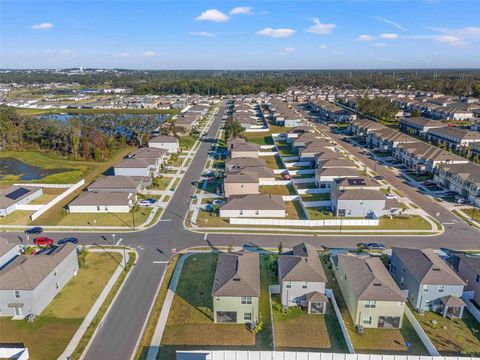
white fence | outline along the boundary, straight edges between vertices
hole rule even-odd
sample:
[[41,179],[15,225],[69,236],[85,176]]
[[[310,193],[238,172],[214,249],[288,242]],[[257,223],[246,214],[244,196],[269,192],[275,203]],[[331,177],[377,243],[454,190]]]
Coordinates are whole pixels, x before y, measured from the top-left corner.
[[267,132],[270,130],[267,128],[248,128],[250,129],[246,129],[245,132],[249,133],[250,132]]
[[292,180],[259,180],[259,185],[287,185],[292,183]]
[[296,161],[300,158],[297,156],[284,156],[283,158],[284,162],[289,161]]
[[306,207],[330,207],[332,203],[331,204],[331,200],[325,200],[321,201],[308,201],[310,202],[304,201],[305,208]]
[[16,186],[26,186],[33,187],[52,188],[69,188],[76,185],[77,184],[52,184],[32,183],[19,183],[17,184],[13,184]]
[[289,173],[292,175],[298,175],[309,174],[313,175],[315,173],[315,169],[299,169],[297,170],[289,170]]
[[287,170],[285,169],[273,169],[274,174],[282,174],[287,172]]
[[16,210],[34,211],[36,211],[40,209],[45,205],[43,204],[34,205],[26,204],[17,204],[15,207]]
[[313,227],[328,227],[341,226],[379,226],[379,219],[346,219],[310,220],[279,219],[243,218],[230,218],[229,220],[230,224],[237,225],[260,225],[283,226]]
[[79,188],[85,184],[85,180],[83,179],[73,185],[61,194],[42,207],[37,211],[30,216],[31,220],[33,221],[35,220],[47,211],[52,207],[71,194]]
[[312,188],[308,189],[297,189],[299,194],[311,194],[326,193],[330,193],[331,190],[326,188]]
[[311,183],[315,182],[315,177],[310,177],[312,178],[300,178],[292,179],[295,184],[304,183]]
[[178,350],[176,353],[176,360],[243,360],[479,360],[480,358],[476,357],[431,356],[409,355],[357,354],[347,354],[335,353],[313,352],[261,351],[235,350]]
[[299,200],[300,198],[300,196],[295,194],[296,195],[282,195],[282,200],[284,201],[288,201]]
[[274,156],[279,153],[278,152],[278,151],[259,151],[258,155],[261,156]]
[[28,348],[21,346],[24,344],[16,344],[13,346],[8,346],[6,343],[4,346],[0,345],[0,358],[3,359],[29,360],[27,359],[31,358],[29,356]]
[[276,146],[274,145],[261,145],[260,148],[262,150],[274,150],[272,149]]
[[409,306],[405,306],[405,314],[410,323],[411,323],[417,334],[426,348],[430,355],[435,356],[440,356],[439,352],[437,350],[415,317],[411,311],[408,307]]
[[343,335],[346,344],[348,349],[349,353],[354,354],[355,354],[355,352],[352,341],[351,340],[345,325],[344,321],[333,293],[332,289],[325,289],[325,293],[326,295],[330,300],[333,307]]
[[291,167],[300,166],[310,166],[311,164],[311,162],[298,161],[298,162],[287,163],[285,164],[287,168]]

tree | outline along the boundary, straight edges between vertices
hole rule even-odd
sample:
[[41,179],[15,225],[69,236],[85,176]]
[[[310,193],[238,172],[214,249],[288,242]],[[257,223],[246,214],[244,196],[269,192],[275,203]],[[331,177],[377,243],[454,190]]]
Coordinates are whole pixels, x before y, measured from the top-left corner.
[[411,109],[410,116],[413,117],[420,117],[421,115],[418,109],[413,109],[412,111]]
[[233,138],[240,137],[242,137],[241,136],[245,130],[238,122],[232,119],[230,119],[225,122],[224,129],[225,140],[228,141]]

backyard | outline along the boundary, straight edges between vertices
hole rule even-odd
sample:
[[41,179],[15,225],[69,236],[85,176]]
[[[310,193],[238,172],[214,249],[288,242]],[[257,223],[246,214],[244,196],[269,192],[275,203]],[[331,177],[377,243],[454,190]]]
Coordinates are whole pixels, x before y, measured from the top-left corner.
[[301,195],[302,200],[306,202],[321,201],[326,201],[330,200],[330,194],[328,193],[316,193],[312,194],[305,194]]
[[272,295],[272,308],[274,324],[276,351],[324,351],[340,353],[347,353],[347,348],[340,327],[332,306],[329,304],[325,315],[321,314],[308,314],[303,309],[297,308],[290,308],[287,313],[283,312],[279,295]]
[[162,339],[162,343],[159,355],[159,359],[171,359],[176,349],[183,348],[210,348],[215,347],[228,348],[234,346],[238,348],[266,350],[270,349],[272,344],[268,294],[268,285],[274,283],[275,277],[271,269],[271,264],[274,260],[274,255],[262,255],[261,260],[261,295],[259,305],[259,317],[263,322],[263,330],[256,336],[248,330],[244,324],[214,324],[213,319],[213,307],[211,293],[218,255],[213,253],[192,255],[185,261]]
[[248,142],[251,142],[260,145],[274,145],[273,139],[271,135],[267,132],[244,132],[243,135]]
[[264,194],[277,195],[296,195],[295,189],[294,189],[293,185],[289,184],[290,185],[266,185],[260,186],[260,193]]
[[[356,333],[355,326],[347,307],[340,289],[333,272],[332,265],[326,253],[321,259],[327,278],[327,288],[332,288],[343,319],[354,347],[357,352],[362,353],[368,353],[407,354],[412,355],[416,354],[423,355],[428,355],[427,351],[418,337],[412,326],[404,316],[402,329],[381,329],[379,328],[365,329],[362,335]],[[406,344],[407,341],[411,343],[411,349],[408,351]]]
[[0,316],[0,342],[11,343],[23,343],[28,347],[31,360],[55,359],[59,357],[80,325],[82,321],[121,261],[121,255],[117,253],[86,253],[85,264],[81,266],[77,276],[71,279],[62,290],[36,319],[33,323],[12,320]]
[[420,315],[413,310],[414,315],[437,349],[442,355],[449,356],[480,356],[480,325],[465,308],[462,319],[457,319],[449,320],[434,312],[427,312],[423,315]]
[[275,156],[262,156],[261,159],[265,160],[266,163],[269,168],[276,169],[283,169],[285,168],[279,156],[277,155]]

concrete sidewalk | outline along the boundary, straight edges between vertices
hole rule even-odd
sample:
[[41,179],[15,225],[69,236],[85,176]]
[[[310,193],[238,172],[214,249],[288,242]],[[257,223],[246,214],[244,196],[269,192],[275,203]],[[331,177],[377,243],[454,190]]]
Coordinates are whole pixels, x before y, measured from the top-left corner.
[[[126,258],[123,263],[118,266],[92,307],[91,308],[64,351],[58,358],[58,360],[64,360],[69,358],[76,348],[102,305],[110,292],[116,283],[121,274],[124,270],[123,265],[129,262],[129,255],[128,250],[126,253]],[[117,250],[113,249],[109,249],[109,252],[117,252],[121,254],[123,259],[123,250],[119,249]],[[102,253],[106,250],[98,249],[89,249],[88,252],[97,252]],[[115,296],[103,317],[103,318],[107,315],[111,305],[115,300]],[[97,329],[101,326],[101,322],[97,328]],[[88,349],[88,345],[84,352]],[[116,292],[118,293],[121,288]]]
[[161,342],[163,334],[168,318],[168,317],[180,276],[185,260],[192,255],[195,255],[195,253],[188,253],[181,256],[176,265],[175,270],[172,276],[165,300],[156,326],[154,334],[152,338],[147,356],[147,360],[155,360],[157,357]]

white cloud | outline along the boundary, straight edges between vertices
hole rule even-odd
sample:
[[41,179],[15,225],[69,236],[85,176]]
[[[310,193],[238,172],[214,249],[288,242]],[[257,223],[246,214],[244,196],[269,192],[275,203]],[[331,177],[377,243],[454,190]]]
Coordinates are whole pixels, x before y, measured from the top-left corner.
[[203,31],[197,32],[193,31],[189,33],[190,35],[206,37],[212,37],[216,35],[210,32]]
[[259,13],[262,15],[268,15],[270,12],[266,10],[262,11]]
[[434,37],[434,38],[435,41],[446,43],[452,46],[457,47],[464,47],[468,44],[465,41],[460,38],[456,36],[450,35],[441,35],[439,36]]
[[374,43],[373,46],[376,47],[383,47],[387,46],[387,43],[377,42],[379,43]]
[[295,29],[283,28],[274,29],[270,27],[268,27],[261,30],[257,31],[257,35],[267,36],[275,38],[283,38],[292,36],[295,32]]
[[332,51],[332,55],[336,55],[337,56],[343,54],[343,52],[342,51],[334,50],[336,51]]
[[239,6],[241,7],[236,7],[230,10],[229,14],[232,15],[241,15],[239,14],[245,15],[249,15],[253,14],[252,8],[248,6]]
[[395,27],[401,30],[406,30],[402,25],[398,24],[398,23],[386,18],[379,16],[375,16],[374,18],[379,21],[386,23]]
[[130,55],[130,53],[128,52],[123,52],[113,55],[116,57],[122,58],[129,57]]
[[327,45],[326,44],[323,44],[319,45],[319,48],[322,49],[326,49],[327,47]]
[[322,24],[318,18],[314,18],[312,19],[314,23],[314,24],[310,26],[307,30],[307,32],[323,35],[330,34],[336,26],[335,24]]
[[216,9],[208,9],[210,10],[203,11],[200,15],[196,17],[196,20],[204,21],[221,22],[225,22],[227,21],[231,18],[222,12]]
[[284,52],[295,52],[296,50],[296,48],[290,47],[285,47],[284,50]]
[[454,30],[454,33],[465,36],[480,36],[480,27],[467,26],[467,27],[459,29]]
[[399,35],[395,33],[384,33],[380,35],[381,38],[386,39],[398,39],[399,37]]
[[32,27],[33,29],[38,30],[47,30],[52,29],[54,25],[52,23],[48,22],[43,22],[45,23],[34,24]]
[[355,39],[358,41],[372,41],[373,39],[373,37],[369,35],[363,34],[361,35],[360,35]]
[[153,51],[147,50],[149,51],[145,51],[143,54],[144,57],[152,57],[156,56],[156,53]]

